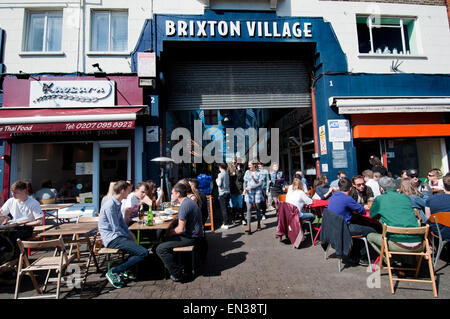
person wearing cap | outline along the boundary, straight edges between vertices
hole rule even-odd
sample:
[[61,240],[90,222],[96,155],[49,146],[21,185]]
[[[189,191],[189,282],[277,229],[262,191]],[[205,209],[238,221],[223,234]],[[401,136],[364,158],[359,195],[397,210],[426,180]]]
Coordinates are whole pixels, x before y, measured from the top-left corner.
[[[417,222],[410,198],[405,194],[397,192],[397,184],[393,178],[383,176],[379,181],[380,188],[383,190],[381,195],[375,198],[370,210],[370,218],[379,219],[381,224],[385,224],[389,226],[412,228],[418,226]],[[420,235],[390,234],[388,242],[389,250],[399,252],[415,252],[423,250]],[[368,241],[379,255],[382,241],[382,235],[378,233],[370,233],[367,237]]]
[[413,187],[417,187],[416,188],[420,196],[426,200],[432,193],[431,187],[427,184],[426,184],[419,180],[418,175],[418,171],[415,169],[409,169],[407,172],[408,178],[409,176],[412,180]]

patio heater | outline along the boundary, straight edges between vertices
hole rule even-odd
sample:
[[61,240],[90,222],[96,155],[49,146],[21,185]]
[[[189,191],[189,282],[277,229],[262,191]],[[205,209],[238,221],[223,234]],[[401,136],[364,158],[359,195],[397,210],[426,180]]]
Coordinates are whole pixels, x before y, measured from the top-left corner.
[[[169,189],[169,185],[168,180],[166,175],[166,171],[170,168],[172,163],[174,163],[174,159],[167,157],[158,157],[151,160],[153,162],[158,162],[160,166],[160,174],[161,182],[160,186],[164,193],[163,199],[169,199],[170,202],[170,195],[171,189]],[[164,188],[164,182],[165,180],[166,190]]]

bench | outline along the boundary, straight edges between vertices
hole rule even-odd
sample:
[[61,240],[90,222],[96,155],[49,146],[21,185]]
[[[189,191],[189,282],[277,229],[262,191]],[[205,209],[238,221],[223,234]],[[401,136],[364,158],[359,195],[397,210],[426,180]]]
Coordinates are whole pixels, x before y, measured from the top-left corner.
[[[110,256],[113,254],[117,254],[122,252],[121,251],[118,249],[112,248],[108,248],[104,247],[98,250],[98,255],[105,255],[105,256],[107,263],[107,268],[108,272],[110,270],[111,262]],[[123,253],[122,253],[122,257],[123,257]]]
[[189,245],[191,246],[182,246],[173,248],[173,252],[182,253],[186,252],[191,253],[191,257],[192,275],[195,276],[195,246],[193,245]]

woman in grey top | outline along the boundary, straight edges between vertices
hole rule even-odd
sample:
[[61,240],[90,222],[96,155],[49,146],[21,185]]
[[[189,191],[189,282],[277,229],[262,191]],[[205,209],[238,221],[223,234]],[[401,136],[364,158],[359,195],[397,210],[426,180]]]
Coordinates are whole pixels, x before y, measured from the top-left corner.
[[262,182],[263,177],[260,171],[257,169],[258,161],[254,160],[248,163],[249,169],[245,172],[244,179],[244,192],[245,200],[247,208],[247,226],[246,233],[251,235],[251,211],[252,205],[254,202],[256,206],[257,220],[257,231],[261,231],[260,217],[260,213],[263,203],[265,199],[263,193],[262,186]]

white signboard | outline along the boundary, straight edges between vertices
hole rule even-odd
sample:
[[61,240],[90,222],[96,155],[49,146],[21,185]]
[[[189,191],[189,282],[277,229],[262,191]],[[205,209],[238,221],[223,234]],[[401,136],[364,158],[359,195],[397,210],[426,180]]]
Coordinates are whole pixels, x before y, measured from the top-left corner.
[[159,137],[158,133],[159,127],[157,126],[147,126],[146,129],[146,142],[157,142],[159,141]]
[[115,81],[32,81],[30,84],[30,96],[29,105],[32,106],[52,107],[77,106],[115,106]]
[[328,120],[328,129],[329,141],[332,142],[348,142],[351,140],[350,125],[348,120]]
[[156,54],[152,52],[138,52],[138,61],[137,65],[138,77],[156,77]]

